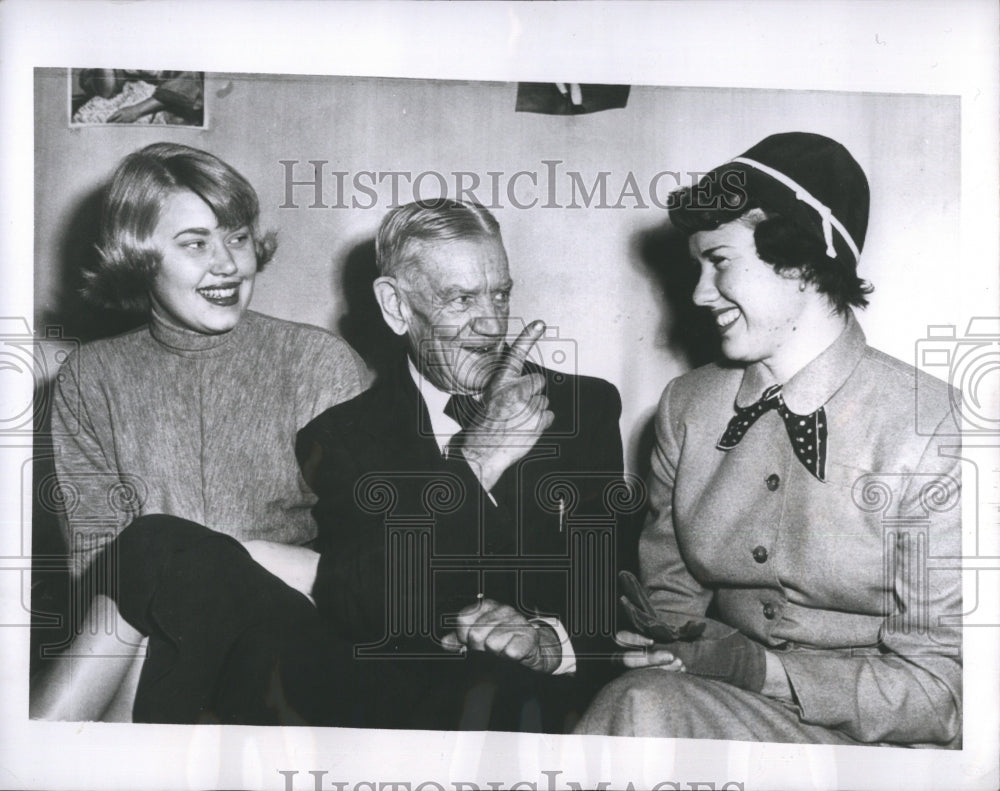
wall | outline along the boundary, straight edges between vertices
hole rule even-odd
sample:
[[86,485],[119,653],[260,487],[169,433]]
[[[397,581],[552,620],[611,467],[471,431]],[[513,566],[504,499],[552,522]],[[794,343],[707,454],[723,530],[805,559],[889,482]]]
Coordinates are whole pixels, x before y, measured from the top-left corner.
[[[93,234],[95,194],[122,155],[151,141],[172,140],[209,149],[239,168],[260,191],[264,224],[279,229],[281,245],[274,263],[258,280],[254,309],[340,331],[362,346],[366,325],[354,295],[370,254],[367,246],[392,196],[388,177],[373,208],[310,208],[315,190],[296,186],[287,209],[285,160],[293,160],[295,180],[312,178],[311,160],[324,160],[323,204],[338,203],[332,171],[348,172],[345,201],[369,202],[365,193],[350,189],[350,180],[361,171],[436,171],[453,184],[455,171],[475,172],[489,186],[491,171],[499,173],[501,222],[515,279],[513,315],[544,319],[575,346],[577,371],[609,378],[622,392],[624,407],[622,427],[631,466],[642,468],[648,418],[664,385],[699,358],[698,344],[706,339],[686,305],[676,269],[664,265],[661,233],[667,212],[625,196],[623,208],[543,208],[545,202],[566,206],[572,200],[569,171],[578,171],[587,187],[607,171],[608,203],[614,205],[631,172],[648,203],[648,183],[657,172],[706,170],[738,154],[769,133],[793,130],[821,132],[845,143],[866,171],[873,189],[872,215],[860,272],[877,286],[871,307],[860,317],[872,344],[910,362],[928,324],[959,323],[960,280],[952,253],[958,234],[959,156],[959,103],[955,97],[748,90],[633,87],[626,109],[579,116],[547,116],[514,112],[515,84],[219,74],[206,77],[208,129],[67,126],[67,71],[52,69],[36,71],[35,327],[56,324],[84,339],[118,328],[79,305],[72,292],[73,273]],[[534,209],[516,209],[505,188],[518,170],[537,174],[537,189],[523,176],[516,181],[515,200],[540,199]],[[436,179],[422,180],[424,198],[437,193]],[[490,204],[491,190],[480,187],[478,198]],[[672,177],[661,180],[661,201]]]

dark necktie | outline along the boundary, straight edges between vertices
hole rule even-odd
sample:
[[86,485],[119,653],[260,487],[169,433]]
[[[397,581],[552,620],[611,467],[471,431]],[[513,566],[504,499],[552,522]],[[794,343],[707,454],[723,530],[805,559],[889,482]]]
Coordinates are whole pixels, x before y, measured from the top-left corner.
[[483,413],[483,407],[480,401],[470,395],[452,394],[445,406],[444,413],[458,424],[465,431],[480,419]]
[[739,443],[753,424],[764,414],[772,409],[776,409],[784,422],[793,450],[801,463],[819,480],[825,480],[825,466],[827,431],[826,415],[823,407],[808,415],[798,415],[790,411],[784,403],[780,385],[772,385],[766,389],[758,401],[747,407],[736,407],[736,414],[730,421],[717,447],[722,450],[730,450]]

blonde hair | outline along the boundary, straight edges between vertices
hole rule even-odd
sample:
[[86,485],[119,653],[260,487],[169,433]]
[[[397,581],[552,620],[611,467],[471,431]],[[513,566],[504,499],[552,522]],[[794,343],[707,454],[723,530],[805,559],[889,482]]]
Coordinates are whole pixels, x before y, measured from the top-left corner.
[[126,156],[116,169],[103,201],[100,239],[97,245],[98,259],[96,265],[83,272],[83,296],[96,304],[113,309],[144,312],[149,309],[149,289],[163,257],[151,241],[162,207],[170,195],[185,190],[193,192],[211,208],[221,227],[228,229],[249,227],[254,241],[258,271],[269,262],[277,246],[274,232],[260,233],[258,227],[259,199],[251,184],[237,171],[221,159],[207,152],[181,144],[155,143]]

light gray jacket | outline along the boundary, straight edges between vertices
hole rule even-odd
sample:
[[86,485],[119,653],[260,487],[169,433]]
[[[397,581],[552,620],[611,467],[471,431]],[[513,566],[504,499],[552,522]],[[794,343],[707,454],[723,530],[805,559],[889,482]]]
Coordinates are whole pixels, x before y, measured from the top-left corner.
[[776,651],[786,669],[803,721],[840,730],[861,741],[958,746],[961,728],[961,611],[960,439],[954,412],[957,390],[867,346],[863,332],[852,315],[840,338],[783,386],[784,401],[792,412],[805,415],[824,405],[828,424],[826,481],[815,479],[793,453],[785,427],[776,410],[764,414],[732,451],[715,448],[735,409],[755,402],[769,382],[760,363],[745,368],[708,365],[670,382],[659,403],[650,482],[651,510],[640,540],[641,575],[658,610],[703,615],[713,599],[717,617]]

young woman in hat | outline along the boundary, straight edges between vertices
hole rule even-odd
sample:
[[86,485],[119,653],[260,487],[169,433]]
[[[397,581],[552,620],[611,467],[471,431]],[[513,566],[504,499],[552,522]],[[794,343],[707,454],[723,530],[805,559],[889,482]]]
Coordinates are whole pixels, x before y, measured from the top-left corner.
[[[88,623],[33,698],[32,716],[59,719],[98,719],[108,713],[143,635],[153,635],[143,679],[148,684],[171,671],[171,652],[182,640],[208,649],[192,656],[195,665],[220,660],[212,651],[227,645],[224,628],[258,629],[234,603],[229,611],[212,607],[227,577],[219,566],[223,558],[234,583],[249,589],[252,577],[265,573],[251,555],[307,594],[317,554],[302,546],[317,534],[310,510],[315,500],[302,480],[294,453],[295,432],[318,413],[359,393],[366,377],[358,357],[343,340],[320,329],[271,318],[248,310],[257,273],[270,260],[275,248],[274,235],[258,230],[259,197],[246,179],[228,164],[205,151],[178,144],[157,142],[127,156],[117,167],[105,197],[98,264],[86,277],[85,295],[98,305],[146,312],[148,325],[123,335],[84,345],[60,370],[54,397],[53,425],[59,498],[64,502],[66,537],[82,606],[89,606]],[[209,719],[265,716],[236,698],[213,707],[213,690],[196,690],[188,683],[190,696],[146,695],[144,718],[179,722],[202,711]],[[171,613],[153,613],[149,599],[173,603]],[[114,634],[106,635],[105,618],[117,620]],[[180,561],[196,558],[204,575]],[[258,615],[266,601],[253,603]]]
[[693,301],[714,315],[726,361],[695,370],[669,383],[659,403],[649,492],[650,508],[640,542],[641,582],[625,585],[636,629],[621,634],[628,672],[601,691],[577,728],[582,733],[793,742],[958,747],[961,736],[960,572],[931,567],[928,558],[960,556],[959,441],[951,388],[868,346],[852,309],[864,307],[870,289],[856,274],[868,220],[869,190],[863,171],[843,145],[817,134],[789,133],[771,136],[681,193],[670,213],[672,224],[689,237],[690,256],[701,271]]

